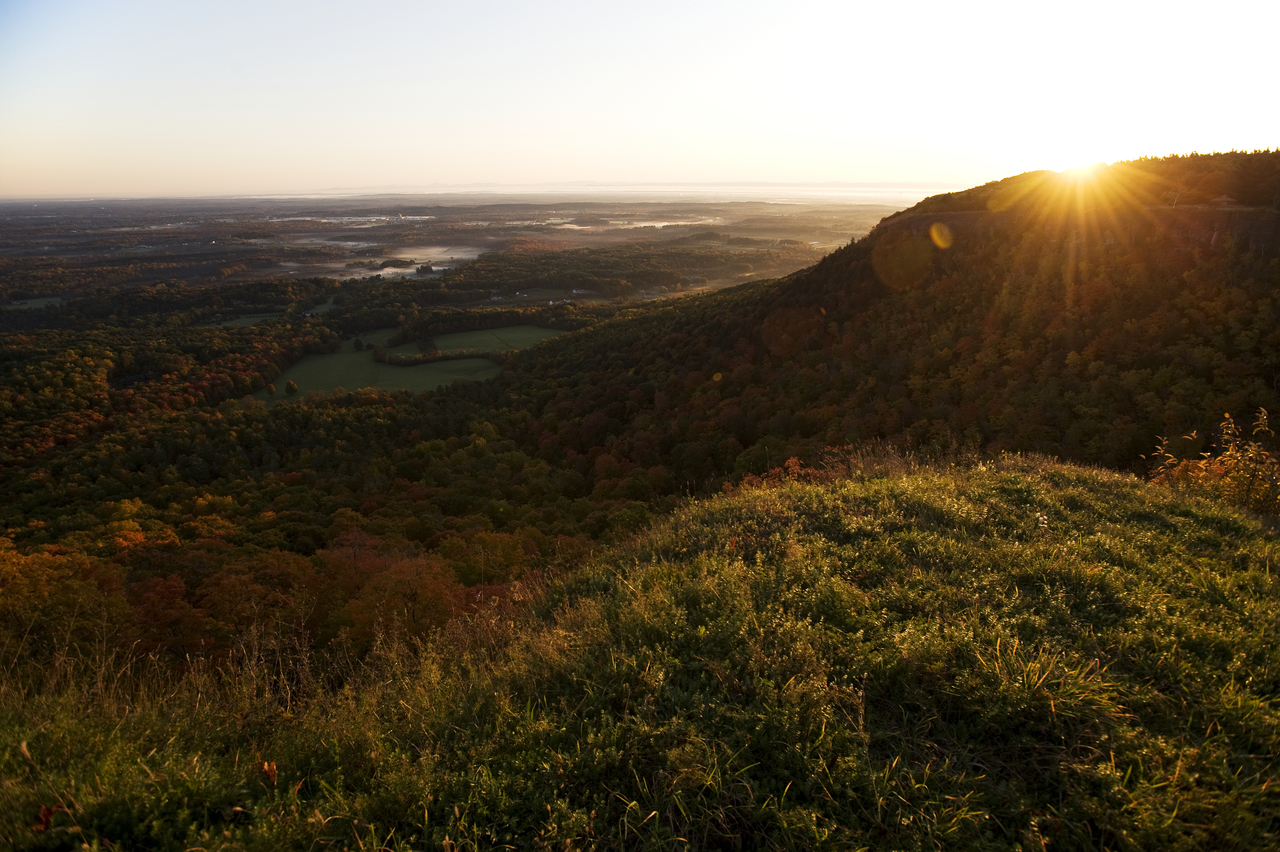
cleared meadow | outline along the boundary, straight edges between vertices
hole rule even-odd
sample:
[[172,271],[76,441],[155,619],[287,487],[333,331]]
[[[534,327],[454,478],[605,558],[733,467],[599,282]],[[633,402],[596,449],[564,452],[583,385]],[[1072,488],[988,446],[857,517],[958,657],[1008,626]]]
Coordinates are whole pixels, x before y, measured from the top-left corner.
[[488,330],[473,331],[439,335],[434,338],[435,345],[441,352],[474,351],[506,351],[522,349],[558,335],[563,332],[530,325],[520,325]]
[[[276,393],[272,396],[261,390],[255,396],[271,404],[290,398],[284,393],[288,381],[296,382],[300,394],[316,391],[329,392],[340,387],[350,390],[367,387],[420,392],[432,390],[456,380],[485,380],[497,375],[502,368],[487,359],[471,358],[437,362],[412,366],[398,366],[375,362],[370,348],[381,345],[388,354],[415,354],[420,350],[415,342],[392,347],[386,345],[395,329],[381,329],[357,336],[363,345],[361,350],[355,350],[355,340],[343,342],[339,351],[333,354],[307,355],[284,371],[274,382]],[[502,351],[524,348],[563,332],[526,325],[489,330],[441,335],[435,339],[437,347],[446,352],[475,351],[479,352]]]
[[228,326],[245,327],[252,326],[270,319],[279,319],[283,317],[285,313],[281,312],[280,313],[264,314],[254,314],[220,321],[211,324],[217,326]]
[[[439,362],[408,367],[393,366],[376,362],[369,348],[356,351],[353,341],[345,341],[337,353],[305,356],[275,379],[276,394],[272,396],[261,390],[255,396],[272,404],[289,398],[285,393],[285,386],[290,381],[297,383],[300,394],[316,391],[329,392],[339,387],[351,390],[366,387],[377,387],[390,390],[401,389],[417,392],[432,390],[456,379],[483,380],[497,375],[501,368],[489,360],[478,358]],[[358,339],[367,347],[384,346],[395,329],[382,329],[362,335]],[[414,343],[386,348],[387,353],[416,353],[419,349]]]

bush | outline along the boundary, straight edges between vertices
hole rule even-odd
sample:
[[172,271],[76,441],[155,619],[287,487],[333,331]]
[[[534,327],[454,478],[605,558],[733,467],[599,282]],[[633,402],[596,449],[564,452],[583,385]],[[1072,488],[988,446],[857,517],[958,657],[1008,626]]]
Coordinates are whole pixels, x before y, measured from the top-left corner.
[[[1162,438],[1154,456],[1155,468],[1153,481],[1206,496],[1223,498],[1235,505],[1260,513],[1273,516],[1280,515],[1280,461],[1257,440],[1260,436],[1274,437],[1274,431],[1270,429],[1268,411],[1259,409],[1249,438],[1242,436],[1240,429],[1229,413],[1224,416],[1215,445],[1216,453],[1206,451],[1197,459],[1180,459],[1170,451],[1168,438]],[[1184,439],[1193,442],[1197,436],[1193,433]]]

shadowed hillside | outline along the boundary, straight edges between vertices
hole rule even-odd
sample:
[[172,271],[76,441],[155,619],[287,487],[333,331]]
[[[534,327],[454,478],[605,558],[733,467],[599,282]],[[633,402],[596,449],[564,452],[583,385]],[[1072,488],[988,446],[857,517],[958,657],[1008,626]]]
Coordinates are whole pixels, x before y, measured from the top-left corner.
[[[1280,215],[1268,208],[1159,207],[1155,183],[1129,164],[1082,175],[1031,174],[924,202],[881,223],[868,237],[785,279],[603,327],[530,356],[520,389],[542,384],[546,392],[529,400],[542,428],[541,443],[651,466],[659,461],[689,488],[760,471],[793,454],[815,460],[821,448],[882,438],[901,445],[1036,451],[1123,468],[1136,468],[1158,434],[1177,437],[1199,430],[1198,451],[1224,411],[1245,413],[1277,404],[1280,358],[1274,294],[1280,283]],[[624,399],[638,399],[632,417],[613,415],[604,431],[581,441],[585,420]]]

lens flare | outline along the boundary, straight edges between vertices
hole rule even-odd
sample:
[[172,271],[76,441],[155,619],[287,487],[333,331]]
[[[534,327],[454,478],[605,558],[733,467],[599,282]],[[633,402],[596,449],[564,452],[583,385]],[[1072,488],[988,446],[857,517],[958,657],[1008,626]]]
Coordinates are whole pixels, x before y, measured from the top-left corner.
[[937,222],[929,227],[929,234],[932,241],[936,247],[943,250],[947,249],[952,245],[954,238],[951,230],[945,223]]

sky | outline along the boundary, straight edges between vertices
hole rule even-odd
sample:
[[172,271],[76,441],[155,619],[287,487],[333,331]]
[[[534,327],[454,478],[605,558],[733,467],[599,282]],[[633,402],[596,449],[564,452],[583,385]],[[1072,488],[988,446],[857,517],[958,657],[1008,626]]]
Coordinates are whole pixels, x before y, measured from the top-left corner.
[[1026,171],[1193,151],[1280,148],[1274,38],[1280,30],[1280,2],[1021,2],[666,0],[626,3],[609,0],[361,0],[208,0],[198,3],[146,0],[0,0],[0,197],[136,197],[439,189],[480,185],[798,183],[904,183],[968,186]]

